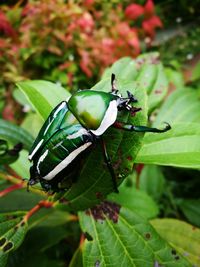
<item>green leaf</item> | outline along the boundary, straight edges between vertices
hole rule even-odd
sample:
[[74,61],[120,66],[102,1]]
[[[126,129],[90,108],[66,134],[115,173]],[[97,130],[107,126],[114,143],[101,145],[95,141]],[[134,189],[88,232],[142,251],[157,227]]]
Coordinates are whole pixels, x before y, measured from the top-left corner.
[[[108,79],[110,79],[112,73],[114,73],[115,74],[117,78],[121,78],[121,79],[125,78],[127,80],[135,80],[137,77],[139,72],[138,69],[137,62],[128,57],[125,57],[117,61],[109,68],[107,68],[103,74],[102,78],[103,80],[107,78]],[[122,75],[122,71],[123,69],[123,73]]]
[[20,153],[20,155],[17,161],[11,164],[10,166],[17,174],[23,178],[28,178],[30,174],[29,173],[29,169],[31,165],[31,164],[28,159],[28,152],[24,150],[23,149]]
[[[159,60],[159,53],[147,53],[149,54],[144,54],[140,56],[134,61],[130,58],[126,57],[121,59],[114,63],[112,67],[106,70],[102,78],[109,78],[113,72],[118,78],[124,79],[124,78],[128,80],[131,79],[137,80],[139,74],[142,78],[137,83],[137,87],[144,87],[149,95],[148,100],[148,108],[150,113],[154,109],[161,103],[165,96],[167,92],[168,88],[168,82],[166,78],[162,63]],[[122,71],[123,68],[123,73]]]
[[179,207],[182,211],[186,217],[189,221],[190,222],[199,227],[200,227],[200,199],[183,199],[185,200],[181,200],[178,204]]
[[[161,103],[165,96],[167,92],[168,86],[168,82],[164,73],[164,71],[163,67],[161,63],[155,65],[156,67],[156,76],[154,82],[154,83],[152,86],[152,90],[150,91],[148,100],[149,112],[150,112],[154,109]],[[148,76],[145,78],[149,79],[150,77]]]
[[[156,230],[161,236],[163,238],[166,240],[175,247],[178,252],[179,253],[186,257],[193,265],[194,266],[200,266],[200,257],[199,259],[200,244],[199,239],[200,241],[200,229],[195,228],[191,225],[179,220],[173,219],[156,219],[151,221],[151,223]],[[174,254],[176,253],[174,249]]]
[[91,237],[86,240],[85,241],[83,249],[83,265],[88,267],[99,266],[103,267],[108,266],[113,267],[118,266],[125,267],[130,266],[145,267],[156,266],[179,267],[191,267],[191,264],[178,254],[174,255],[171,247],[162,239],[159,236],[150,224],[135,213],[126,208],[118,206],[114,203],[105,202],[100,206],[96,207],[96,209],[90,210],[85,213],[79,213],[80,222],[82,231]]
[[165,75],[164,69],[162,64],[159,60],[159,54],[156,52],[152,52],[154,53],[149,53],[140,55],[137,59],[137,60],[140,65],[142,64],[146,65],[147,69],[143,75],[143,79],[142,81],[145,87],[146,84],[146,89],[149,97],[148,98],[148,105],[149,113],[153,110],[158,106],[159,106],[162,101],[166,95],[167,93],[168,87],[168,83],[167,79]]
[[200,79],[200,62],[198,62],[195,66],[193,70],[192,71],[192,75],[190,79],[192,81],[194,81]]
[[182,89],[174,91],[166,100],[159,111],[155,121],[153,125],[159,125],[165,121],[171,124],[173,124],[181,122],[187,123],[192,122],[199,122],[200,120],[200,101],[199,97],[198,92],[193,89],[189,88],[184,88],[186,89]]
[[24,149],[29,150],[34,140],[32,136],[25,130],[20,127],[9,122],[4,120],[0,119],[0,139],[6,140],[9,144],[14,145],[19,144],[17,143],[22,143]]
[[167,78],[176,88],[180,89],[184,87],[184,79],[183,74],[179,71],[175,70],[171,68],[165,68],[165,73],[167,77]]
[[43,124],[43,121],[39,115],[35,113],[29,113],[25,118],[22,124],[21,123],[21,127],[30,133],[31,133],[32,136],[36,138]]
[[36,80],[32,80],[34,81],[24,81],[17,83],[17,85],[22,92],[24,93],[34,108],[44,120],[46,119],[51,111],[56,105],[62,101],[67,99],[70,95],[70,93],[68,92],[61,86],[48,81]]
[[10,164],[15,161],[16,161],[19,156],[19,150],[17,151],[14,150],[14,148],[10,149],[9,150],[7,141],[0,139],[0,165],[6,164]]
[[108,196],[108,199],[119,204],[124,207],[128,208],[132,211],[135,212],[140,215],[147,219],[154,218],[158,215],[159,210],[157,205],[150,196],[149,196],[144,192],[137,189],[133,187],[121,186],[119,189],[119,194],[112,194]]
[[[66,193],[62,200],[62,202],[68,203],[66,205],[62,204],[58,204],[57,208],[63,208],[77,210],[83,210],[96,204],[109,193],[113,191],[113,185],[111,177],[107,167],[104,163],[102,149],[99,143],[85,160],[84,165],[80,172],[79,178]],[[121,183],[126,176],[131,173],[134,160],[141,146],[143,134],[141,133],[128,132],[110,128],[106,133],[104,137],[108,152],[112,160],[112,163],[115,168],[115,172],[118,177],[118,183]],[[142,107],[142,111],[138,112],[135,116],[131,116],[127,111],[120,114],[118,119],[136,125],[145,125],[147,120],[146,93],[144,85],[142,85],[143,76],[139,74],[135,82],[134,77],[127,80],[123,74],[124,66],[119,61],[121,70],[119,77],[117,75],[117,86],[121,94],[125,96],[128,90],[134,94],[138,100],[137,106]],[[109,92],[111,90],[110,77],[100,81],[93,89]],[[137,83],[142,84],[138,87]],[[130,61],[130,68],[132,65]],[[115,69],[117,64],[115,63]]]
[[27,223],[23,222],[22,220],[25,213],[21,212],[14,212],[16,213],[12,213],[0,214],[0,266],[4,267],[6,263],[7,258],[7,254],[11,251],[16,250],[21,244],[22,243],[27,231],[28,226]]
[[164,191],[165,189],[165,181],[164,176],[159,166],[153,165],[146,165],[142,170],[139,180],[139,186],[140,190],[144,190],[146,192],[156,200],[160,200],[159,199]]
[[82,255],[83,251],[82,253],[82,247],[79,246],[75,252],[70,262],[69,267],[83,267],[83,262]]
[[78,222],[69,222],[70,220],[71,214],[53,209],[46,209],[38,212],[30,219],[29,224],[29,230],[23,243],[18,250],[11,254],[9,257],[8,267],[12,267],[21,266],[25,267],[27,266],[56,267],[54,266],[62,267],[66,266],[68,261],[71,257],[78,242],[79,234]]
[[144,138],[144,144],[138,154],[135,162],[139,163],[152,164],[181,167],[199,169],[200,167],[200,124],[194,123],[180,123],[178,124],[172,124],[172,129],[166,133],[158,134],[146,134]]
[[28,108],[28,110],[32,108],[31,105],[28,100],[24,94],[20,89],[16,88],[13,92],[13,94],[12,94],[15,100],[23,106],[27,108],[26,109]]
[[[21,190],[16,190],[11,193],[8,194],[3,197],[0,198],[0,208],[1,206],[0,212],[13,212],[19,210],[28,210],[30,209],[37,204],[40,200],[44,199],[45,198],[37,194],[28,193],[26,189],[19,189]],[[8,184],[7,188],[9,186]]]

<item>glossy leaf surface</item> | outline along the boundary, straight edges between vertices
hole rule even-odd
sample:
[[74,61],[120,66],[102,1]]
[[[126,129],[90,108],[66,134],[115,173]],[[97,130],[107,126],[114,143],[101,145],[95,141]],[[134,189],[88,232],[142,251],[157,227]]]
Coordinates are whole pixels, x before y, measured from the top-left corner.
[[197,91],[191,88],[187,88],[183,89],[175,90],[166,100],[162,107],[159,111],[157,115],[155,120],[154,125],[159,125],[165,121],[171,124],[182,123],[199,122],[200,120],[200,99]]
[[30,81],[24,81],[17,83],[17,85],[22,91],[26,96],[32,105],[44,120],[46,119],[51,111],[56,105],[62,101],[67,99],[70,95],[62,86],[55,84],[51,82],[40,80],[35,80]]
[[199,266],[200,264],[200,260],[199,256],[200,246],[199,239],[200,241],[200,230],[189,224],[185,222],[179,220],[173,219],[156,219],[151,221],[151,223],[159,234],[163,238],[173,245],[173,246],[177,249],[173,251],[175,256],[177,254],[176,250],[180,253],[195,266]]
[[158,215],[159,211],[157,204],[155,203],[153,199],[144,192],[140,190],[133,187],[121,186],[120,186],[119,190],[119,194],[112,194],[108,196],[108,199],[121,205],[127,207],[143,217],[147,219],[154,218]]
[[[82,231],[90,236],[89,240],[85,240],[83,251],[83,265],[88,267],[99,266],[103,267],[109,265],[110,267],[119,266],[125,267],[129,266],[142,267],[164,266],[171,267],[189,267],[193,266],[178,254],[174,255],[173,250],[163,239],[162,240],[150,224],[133,211],[125,207],[118,207],[117,210],[115,204],[105,207],[103,212],[98,209],[95,212],[90,210],[86,213],[81,213],[79,214]],[[115,207],[113,211],[111,207]]]
[[20,127],[9,122],[4,120],[0,119],[0,139],[6,140],[9,144],[15,145],[19,143],[22,143],[24,149],[29,150],[34,140],[30,133]]
[[139,152],[135,161],[138,163],[153,164],[182,167],[189,168],[200,169],[200,124],[196,123],[180,123],[178,124],[172,124],[172,129],[166,133],[158,134],[146,134],[144,140],[144,144]]

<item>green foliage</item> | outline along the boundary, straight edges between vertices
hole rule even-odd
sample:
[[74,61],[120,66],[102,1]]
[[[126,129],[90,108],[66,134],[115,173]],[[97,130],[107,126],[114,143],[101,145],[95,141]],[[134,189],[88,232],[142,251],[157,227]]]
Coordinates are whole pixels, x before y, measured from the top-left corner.
[[196,123],[179,123],[175,124],[172,124],[172,131],[159,135],[147,134],[144,139],[144,144],[137,156],[135,162],[139,163],[154,164],[172,166],[191,168],[199,169],[200,165],[200,148],[199,144],[200,132],[200,125]]
[[[1,206],[2,230],[0,242],[5,235],[6,240],[14,243],[13,252],[0,254],[0,265],[9,267],[20,266],[68,266],[72,267],[83,266],[147,266],[188,267],[198,264],[197,252],[199,244],[196,240],[191,227],[177,220],[159,220],[155,217],[170,215],[186,218],[192,223],[199,226],[199,201],[190,195],[186,195],[191,187],[180,191],[178,176],[169,166],[186,168],[192,180],[194,171],[190,174],[192,167],[198,175],[200,153],[199,140],[200,131],[199,124],[199,96],[197,90],[190,88],[177,89],[162,103],[167,93],[168,82],[166,78],[164,69],[156,53],[140,55],[136,60],[127,57],[119,60],[106,70],[100,81],[92,89],[108,92],[111,88],[110,81],[111,73],[115,73],[117,78],[116,85],[124,97],[128,89],[138,100],[135,107],[142,107],[141,111],[132,116],[124,112],[120,112],[118,120],[137,125],[151,125],[162,128],[163,122],[168,122],[173,126],[170,131],[160,134],[147,134],[126,132],[111,128],[105,133],[104,138],[118,179],[119,189],[119,194],[113,193],[113,187],[110,175],[104,163],[101,148],[99,144],[85,157],[81,166],[80,174],[69,190],[49,196],[40,191],[30,188],[31,192],[27,192],[23,189],[4,195],[9,189],[9,181],[19,184],[19,179],[7,175],[5,169],[10,162],[3,166],[0,175],[1,180],[0,205]],[[0,131],[0,138],[12,146],[20,142],[24,142],[24,148],[15,162],[8,166],[23,178],[28,178],[30,165],[27,159],[28,151],[39,128],[50,112],[59,102],[69,97],[70,93],[59,85],[44,81],[24,81],[18,83],[18,88],[23,92],[32,108],[27,115],[20,128],[2,120],[2,127]],[[9,220],[5,222],[5,212],[11,212]],[[135,171],[133,174],[133,163],[139,163]],[[194,246],[190,247],[185,243],[194,241]],[[5,150],[5,143],[2,143],[1,151]],[[79,245],[80,230],[83,234]],[[182,238],[181,231],[187,234]],[[164,165],[169,167],[160,167],[156,165]],[[179,192],[175,194],[178,186]],[[21,186],[26,187],[26,182]],[[13,219],[13,214],[18,216]],[[154,219],[150,224],[149,219]],[[148,123],[148,113],[150,118]],[[77,222],[79,220],[80,228]]]
[[156,200],[159,200],[165,189],[165,179],[162,171],[159,166],[153,165],[145,165],[143,169],[142,170],[140,177],[140,189],[145,191],[146,192]]
[[48,116],[52,109],[54,107],[64,99],[67,99],[70,95],[62,86],[54,84],[50,82],[46,81],[39,81],[35,80],[37,81],[25,81],[17,83],[17,85],[22,91],[25,94],[29,101],[41,117],[45,120]]
[[[174,267],[186,267],[193,266],[178,254],[174,256],[171,247],[163,240],[159,236],[149,223],[142,218],[134,211],[124,205],[120,210],[119,214],[114,210],[113,214],[106,213],[94,215],[104,217],[98,220],[93,218],[92,211],[87,211],[89,212],[79,214],[80,222],[82,230],[90,235],[90,239],[85,242],[83,253],[83,262],[84,266],[117,266],[137,266],[146,267],[165,264],[165,266]],[[108,205],[107,209],[111,208]]]
[[119,195],[113,194],[109,195],[108,198],[110,201],[115,202],[130,209],[134,211],[138,214],[147,219],[151,219],[156,217],[158,215],[159,211],[158,205],[155,202],[148,194],[133,187],[123,186],[121,186],[119,190]]
[[2,267],[6,266],[6,262],[7,256],[9,252],[18,248],[21,244],[27,231],[27,223],[22,221],[22,220],[24,213],[20,212],[15,212],[17,213],[12,213],[0,214],[0,263]]
[[29,150],[33,142],[33,137],[25,130],[7,121],[0,119],[0,138],[7,141],[9,144],[14,145],[18,144],[19,143],[23,143],[23,145],[24,149]]
[[200,262],[199,256],[200,246],[199,240],[200,236],[200,230],[191,225],[188,224],[182,221],[174,219],[156,219],[151,221],[151,223],[158,233],[166,240],[171,244],[172,244],[175,249],[174,251],[174,255],[178,255],[177,254],[176,250],[184,256],[186,258],[190,261],[197,266],[199,266]]
[[189,221],[190,222],[199,227],[200,227],[200,199],[183,199],[185,200],[181,200],[179,204],[178,204],[180,208],[186,217]]

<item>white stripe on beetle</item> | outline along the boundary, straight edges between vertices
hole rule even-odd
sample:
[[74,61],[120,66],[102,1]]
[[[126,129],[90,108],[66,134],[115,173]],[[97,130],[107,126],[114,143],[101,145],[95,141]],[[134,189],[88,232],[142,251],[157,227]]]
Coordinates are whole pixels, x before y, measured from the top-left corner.
[[[48,130],[50,126],[56,117],[56,116],[60,110],[64,108],[64,106],[68,105],[65,103],[67,102],[63,102],[58,108],[53,115],[53,118],[46,128],[43,135],[44,136]],[[43,138],[37,145],[33,151],[28,157],[29,160],[31,161],[33,157],[38,150],[41,146],[44,140]]]
[[55,118],[57,114],[60,110],[64,108],[65,105],[66,107],[66,102],[64,101],[59,107],[56,111],[53,116]]
[[93,142],[89,142],[87,143],[86,143],[80,147],[76,149],[71,153],[62,161],[51,171],[45,176],[43,177],[42,178],[46,180],[50,180],[52,179],[60,172],[70,164],[80,153],[88,148],[92,143]]
[[34,153],[35,154],[42,144],[44,140],[43,138],[37,145],[33,151],[28,157],[28,158],[31,162],[33,155],[34,157]]
[[36,167],[39,174],[40,174],[40,171],[39,166],[42,161],[43,163],[43,161],[47,155],[48,154],[48,150],[47,149],[39,159]]
[[66,102],[63,102],[58,108],[53,115],[53,118],[46,128],[43,135],[44,136],[48,130],[52,123],[56,117],[56,116],[60,110],[61,110],[65,107],[63,106],[66,106]]
[[88,131],[87,130],[83,128],[84,129],[81,129],[77,132],[76,132],[73,134],[67,136],[67,139],[74,139],[79,137],[85,134],[88,134]]
[[117,102],[118,101],[114,100],[110,102],[109,106],[101,123],[98,129],[94,130],[91,130],[91,132],[97,136],[99,136],[103,134],[107,129],[110,126],[116,121],[118,111],[117,106]]

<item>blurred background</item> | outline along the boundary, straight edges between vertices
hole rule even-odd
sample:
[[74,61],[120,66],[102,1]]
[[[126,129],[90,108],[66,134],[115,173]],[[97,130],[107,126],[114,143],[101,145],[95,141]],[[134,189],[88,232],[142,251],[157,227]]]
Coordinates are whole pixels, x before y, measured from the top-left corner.
[[[159,51],[161,59],[166,66],[170,66],[175,71],[171,80],[174,86],[182,74],[185,82],[190,83],[199,78],[196,69],[194,75],[190,74],[199,61],[200,27],[199,0],[180,0],[175,2],[172,0],[152,1],[139,0],[135,1],[129,0],[120,1],[116,0],[110,1],[91,0],[75,1],[71,0],[15,1],[1,1],[0,6],[0,108],[3,119],[20,123],[25,115],[22,107],[25,103],[18,90],[15,90],[15,82],[27,79],[45,79],[62,84],[67,90],[72,91],[82,88],[89,88],[99,79],[104,69],[122,56],[136,57],[141,53],[152,51]],[[168,75],[173,74],[168,69]]]
[[[163,121],[163,116],[169,123],[178,122],[199,123],[200,115],[200,0],[181,0],[177,1],[169,0],[113,0],[109,1],[99,0],[43,0],[39,1],[27,0],[0,0],[0,117],[2,125],[6,121],[19,126],[35,137],[43,122],[36,114],[33,108],[20,90],[16,87],[15,83],[29,79],[44,79],[61,85],[72,94],[78,89],[90,88],[99,80],[104,70],[121,57],[127,56],[134,59],[140,54],[150,52],[159,52],[166,76],[168,80],[168,91],[161,107],[161,114],[159,118],[159,105],[150,115],[151,122],[156,116],[159,122]],[[198,164],[192,168],[183,168],[164,166],[138,164],[134,173],[129,182],[146,194],[156,203],[157,211],[154,217],[164,218],[169,217],[183,220],[195,226],[200,227],[200,196],[199,191],[200,185]],[[61,233],[58,247],[52,245],[51,249],[46,250],[48,258],[63,259],[67,249],[69,262],[79,241],[79,227],[75,225],[70,228],[68,239]],[[25,191],[21,193],[15,192],[0,200],[1,212],[20,209],[29,210],[39,199],[32,196]],[[26,173],[28,178],[27,154],[21,153],[19,161],[10,167],[0,162],[0,171],[19,178]],[[26,259],[26,244],[31,244],[29,239],[20,252]],[[7,188],[10,183],[1,180],[1,189]],[[192,154],[194,165],[199,152]],[[165,112],[171,108],[171,113],[165,118]],[[18,266],[11,260],[8,266]],[[199,257],[195,256],[194,262],[199,262]],[[31,237],[34,241],[36,230]],[[38,263],[43,258],[39,254]],[[138,192],[139,196],[135,203],[141,199]],[[37,252],[36,240],[34,245]],[[199,253],[198,247],[195,255]],[[2,147],[6,143],[0,143]],[[47,266],[58,266],[53,264]],[[62,247],[67,244],[66,248]]]

